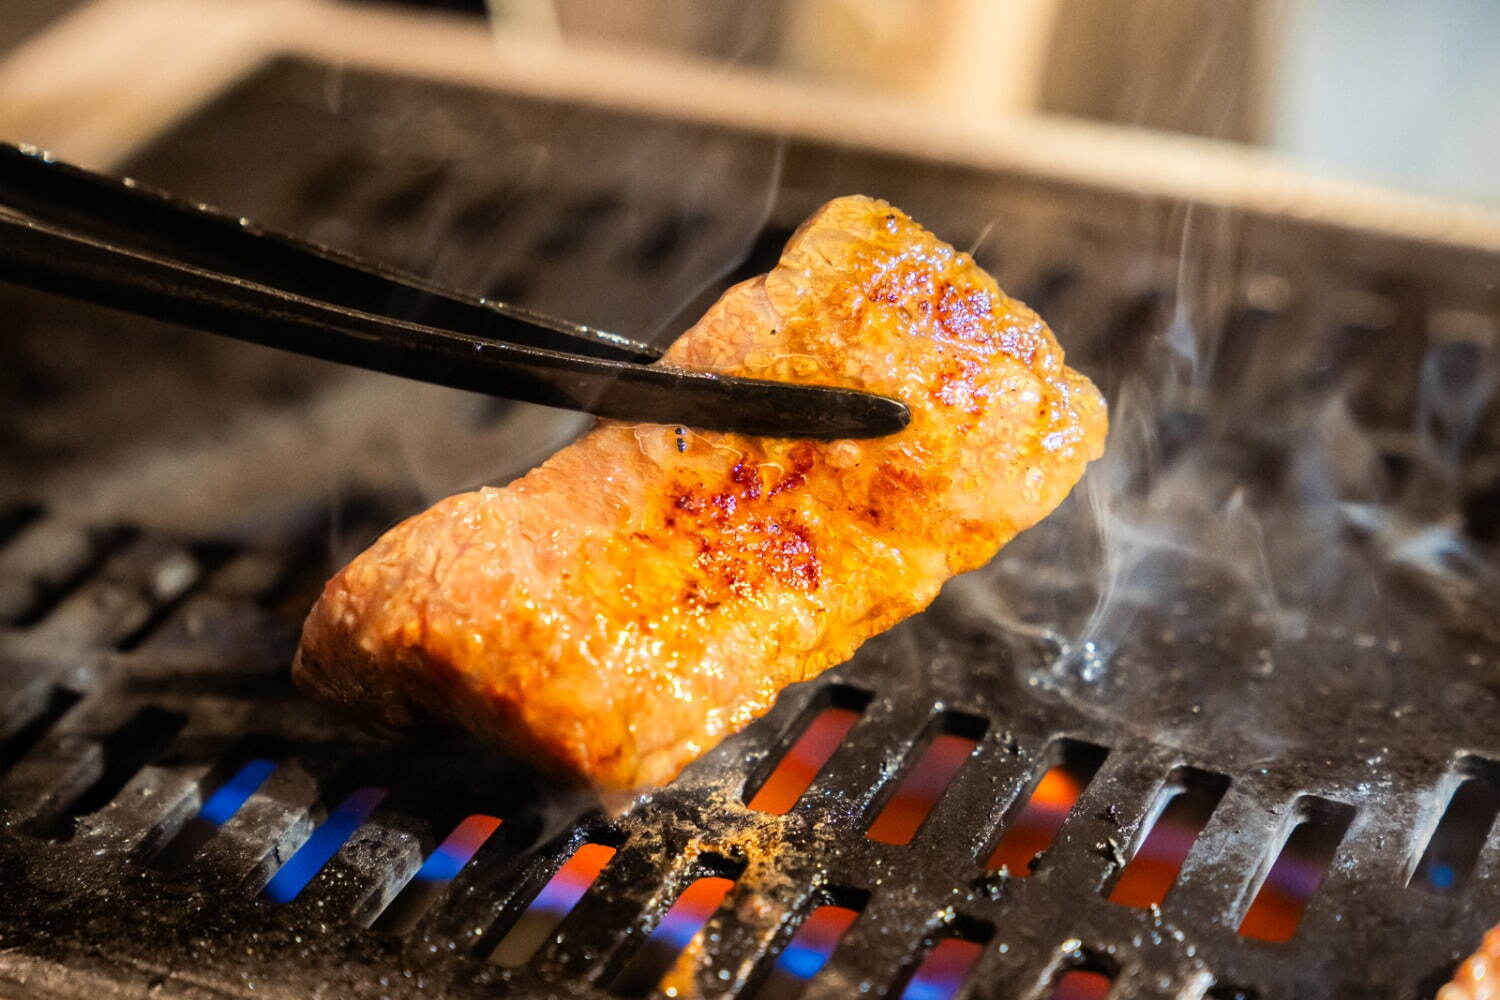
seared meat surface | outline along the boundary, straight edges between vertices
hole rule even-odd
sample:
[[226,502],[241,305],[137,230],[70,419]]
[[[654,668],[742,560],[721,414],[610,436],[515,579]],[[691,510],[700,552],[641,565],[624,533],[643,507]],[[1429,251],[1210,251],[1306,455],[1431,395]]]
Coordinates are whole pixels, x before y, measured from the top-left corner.
[[1463,963],[1454,974],[1453,980],[1438,991],[1435,1000],[1493,1000],[1500,997],[1500,925],[1487,933],[1478,950]]
[[903,399],[913,411],[907,430],[881,440],[816,443],[604,422],[517,482],[449,498],[392,529],[331,580],[307,620],[294,672],[303,688],[387,730],[437,717],[605,791],[623,791],[669,781],[686,764],[766,710],[780,689],[848,659],[864,640],[927,606],[947,578],[986,563],[1005,542],[1052,511],[1104,447],[1105,403],[1090,381],[1065,366],[1061,349],[1040,317],[1002,292],[973,262],[882,201],[847,196],[822,207],[793,236],[773,272],[730,289],[666,356],[678,365],[773,379],[856,387]]

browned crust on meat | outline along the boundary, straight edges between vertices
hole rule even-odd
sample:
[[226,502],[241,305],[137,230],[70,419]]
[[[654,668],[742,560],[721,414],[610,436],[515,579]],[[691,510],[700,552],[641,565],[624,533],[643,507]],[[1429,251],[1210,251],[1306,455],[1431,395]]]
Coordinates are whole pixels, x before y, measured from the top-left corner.
[[727,373],[869,389],[906,400],[914,417],[907,431],[880,440],[815,443],[605,422],[513,485],[451,497],[394,528],[331,580],[306,623],[294,674],[301,686],[388,729],[401,729],[426,716],[451,719],[559,771],[612,791],[658,783],[769,707],[779,689],[846,660],[864,640],[927,606],[947,577],[985,564],[1000,546],[1054,508],[1102,449],[1106,425],[1104,402],[1089,381],[1067,367],[1047,326],[974,264],[884,202],[852,196],[829,203],[798,229],[772,273],[734,287],[672,348],[670,362]]
[[1493,1000],[1500,997],[1500,925],[1487,932],[1478,950],[1463,963],[1456,972],[1452,981],[1440,989],[1434,1000]]

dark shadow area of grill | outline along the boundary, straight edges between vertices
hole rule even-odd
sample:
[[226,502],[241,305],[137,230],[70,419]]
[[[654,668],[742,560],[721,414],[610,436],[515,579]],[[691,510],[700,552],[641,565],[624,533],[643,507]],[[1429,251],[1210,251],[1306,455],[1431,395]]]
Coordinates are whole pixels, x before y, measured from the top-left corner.
[[58,803],[51,814],[33,824],[32,829],[36,834],[55,840],[66,840],[72,837],[76,819],[96,812],[112,802],[132,777],[164,751],[188,720],[185,715],[147,705],[133,713],[120,727],[104,735],[100,742],[100,756],[96,777],[77,794]]
[[0,745],[0,775],[31,751],[62,717],[82,698],[80,694],[66,688],[48,685],[37,705],[11,705],[11,715],[3,732],[4,738]]

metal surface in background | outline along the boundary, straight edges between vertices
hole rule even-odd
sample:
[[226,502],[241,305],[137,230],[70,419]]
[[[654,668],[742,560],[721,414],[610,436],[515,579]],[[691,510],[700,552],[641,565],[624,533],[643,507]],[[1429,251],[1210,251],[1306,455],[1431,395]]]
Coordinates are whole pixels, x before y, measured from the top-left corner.
[[[504,445],[513,464],[566,435],[539,410],[485,407],[460,393],[405,396],[389,381],[0,289],[16,330],[0,385],[17,404],[0,441],[10,513],[0,529],[0,866],[0,995],[333,996],[749,996],[789,974],[777,962],[819,905],[859,911],[804,997],[898,996],[950,958],[974,961],[963,996],[1045,998],[1069,969],[1112,978],[1114,997],[1404,997],[1429,995],[1500,914],[1500,834],[1470,805],[1477,833],[1443,818],[1455,790],[1500,762],[1500,648],[1482,595],[1452,598],[1382,562],[1363,563],[1330,594],[1319,571],[1269,609],[1222,564],[1166,557],[1174,599],[1139,609],[1101,678],[1054,670],[1058,641],[1027,622],[1082,628],[1096,599],[1083,494],[984,571],[983,587],[951,586],[930,611],[870,643],[852,663],[784,693],[771,713],[615,820],[551,799],[516,771],[469,749],[378,746],[294,693],[285,671],[301,614],[332,563],[437,492],[496,476],[487,458],[413,471],[421,447]],[[1196,325],[1226,330],[1202,408],[1175,410],[1157,436],[1163,471],[1222,402],[1310,343],[1337,347],[1317,371],[1342,372],[1371,461],[1399,479],[1423,464],[1418,373],[1434,344],[1454,346],[1457,367],[1486,371],[1496,311],[1493,256],[1220,211],[1185,228],[1182,207],[1048,182],[294,62],[271,65],[133,159],[130,174],[458,287],[665,340],[730,281],[765,270],[798,221],[828,197],[856,191],[888,198],[981,262],[1052,321],[1073,358],[1119,403],[1142,346],[1189,308]],[[1136,909],[1107,898],[1183,774],[1223,791],[1159,908]],[[1483,547],[1500,536],[1499,430],[1493,408],[1479,415],[1448,480],[1464,540]],[[826,707],[859,714],[795,805],[778,815],[745,805]],[[507,936],[581,843],[616,852],[529,958]],[[1286,459],[1271,405],[1264,425],[1227,428],[1225,474],[1254,494],[1313,473]],[[1315,885],[1289,941],[1262,941],[1238,933],[1247,913],[1292,869],[1287,894]],[[734,882],[667,985],[653,986],[663,943],[692,907],[675,902]],[[988,871],[1001,839],[1052,809],[1057,834],[1029,873]],[[279,765],[228,817],[209,825],[198,809],[254,760]],[[502,820],[452,879],[434,877],[452,834],[473,816]],[[882,843],[865,831],[901,797],[930,807],[906,843]],[[261,898],[273,876],[333,845],[330,861],[287,904]],[[1218,270],[1191,304],[1173,301],[1185,258]],[[307,470],[327,453],[318,428],[345,419],[335,468]],[[973,754],[928,768],[926,752],[952,736]],[[908,779],[920,771],[952,776],[924,800]],[[1077,776],[1072,798],[1053,798],[1052,769]]]

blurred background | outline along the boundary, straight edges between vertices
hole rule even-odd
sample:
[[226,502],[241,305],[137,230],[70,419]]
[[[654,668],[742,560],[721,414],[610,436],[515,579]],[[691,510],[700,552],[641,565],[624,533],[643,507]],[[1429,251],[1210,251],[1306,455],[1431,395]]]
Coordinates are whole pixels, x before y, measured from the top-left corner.
[[1500,59],[1500,6],[1488,0],[1098,0],[775,0],[729,4],[682,0],[491,0],[497,23],[569,39],[591,39],[679,51],[874,93],[899,95],[982,119],[1008,115],[1060,115],[1268,147],[1321,171],[1437,195],[1494,203],[1500,200]]
[[1287,153],[1313,168],[1434,194],[1493,202],[1500,200],[1500,62],[1491,57],[1500,43],[1500,6],[1486,0],[1134,0],[788,0],[727,5],[671,0],[493,0],[498,18],[567,37],[604,37],[629,43],[683,48],[709,57],[757,63],[792,74],[896,93],[974,115],[1057,114],[1264,146]]
[[[499,32],[561,44],[652,52],[661,58],[700,60],[872,98],[898,98],[981,123],[1011,116],[1059,116],[1228,141],[1272,150],[1321,173],[1448,198],[1500,204],[1500,46],[1500,6],[1488,0],[1047,0],[749,0],[731,4],[689,0],[487,0],[387,0],[359,5],[413,8],[471,18],[488,16]],[[0,52],[88,3],[84,0],[7,0],[0,11]],[[222,0],[225,8],[242,7],[256,0]]]
[[497,21],[566,38],[600,38],[758,65],[800,76],[904,95],[981,117],[1009,114],[1059,114],[1271,147],[1322,170],[1445,196],[1500,202],[1500,62],[1490,57],[1500,40],[1500,6],[1485,0],[1396,0],[1375,4],[1353,0],[777,0],[727,5],[683,0],[492,0]]

